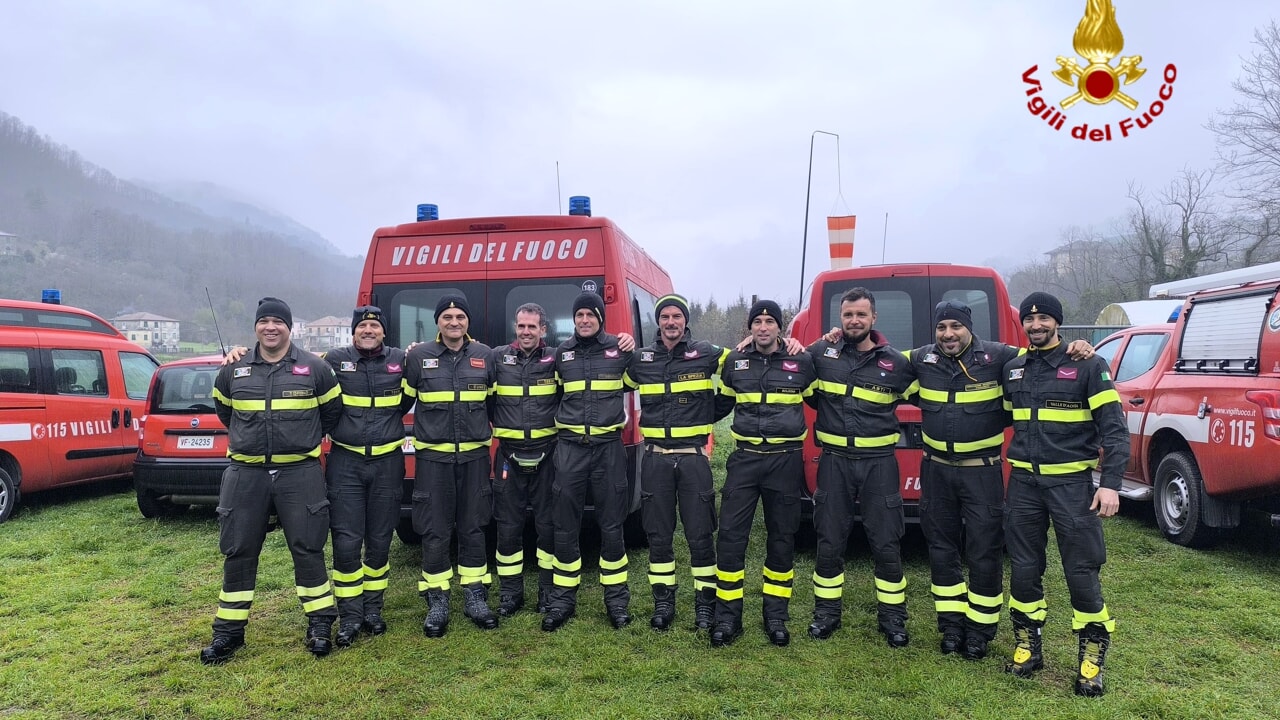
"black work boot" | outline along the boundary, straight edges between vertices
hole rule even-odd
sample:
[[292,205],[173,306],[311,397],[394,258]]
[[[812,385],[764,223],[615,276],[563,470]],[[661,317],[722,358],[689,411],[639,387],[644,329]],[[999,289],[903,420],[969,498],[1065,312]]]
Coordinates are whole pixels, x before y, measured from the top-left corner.
[[896,617],[890,617],[882,624],[881,631],[884,635],[887,643],[890,648],[899,648],[906,647],[909,643],[909,636],[903,619]]
[[808,633],[811,638],[819,640],[825,640],[829,638],[841,627],[842,607],[842,600],[824,599],[815,599],[814,618],[808,629]]
[[675,614],[675,599],[676,593],[675,586],[656,584],[651,587],[654,600],[654,609],[651,619],[651,626],[654,630],[663,631],[670,629],[674,622]]
[[380,612],[372,612],[365,615],[361,629],[365,633],[371,636],[375,636],[383,634],[387,631],[387,626]]
[[510,617],[520,610],[525,604],[523,575],[503,577],[500,582],[498,614],[503,617]]
[[714,621],[716,591],[714,587],[709,587],[695,592],[695,627],[699,630],[710,629]]
[[351,646],[361,633],[362,623],[359,621],[342,620],[339,624],[339,628],[334,640],[334,644],[340,648],[346,648]]
[[943,655],[947,655],[962,652],[965,643],[963,629],[952,626],[941,629],[942,635],[940,642],[940,650]]
[[790,635],[784,621],[780,619],[764,619],[764,628],[766,636],[771,644],[780,647],[784,647],[788,645],[790,641]]
[[539,614],[545,614],[548,610],[551,593],[554,586],[553,575],[552,571],[548,569],[539,569],[538,594],[538,598],[536,610]]
[[718,622],[712,627],[710,635],[710,645],[714,648],[719,648],[726,647],[732,644],[736,639],[742,635],[743,629],[740,621],[726,622]]
[[313,617],[309,619],[308,628],[305,635],[305,644],[308,651],[318,658],[328,655],[332,649],[332,641],[331,636],[334,617]]
[[487,603],[487,588],[481,583],[473,583],[464,587],[464,614],[473,621],[476,626],[484,630],[497,629],[499,622],[497,616],[493,613]]
[[427,602],[429,610],[423,625],[423,633],[430,638],[442,638],[446,632],[449,620],[449,611],[450,594],[448,590],[427,590]]
[[245,644],[243,634],[231,634],[215,633],[209,646],[200,651],[200,661],[206,665],[215,665],[224,663],[231,659],[235,652]]
[[541,629],[546,632],[553,632],[559,629],[571,618],[575,616],[575,609],[571,607],[569,608],[561,608],[552,606],[547,609],[543,617],[541,624]]
[[1078,673],[1074,687],[1074,694],[1086,697],[1101,697],[1105,691],[1103,672],[1105,663],[1105,659],[1110,643],[1110,633],[1098,623],[1089,623],[1079,633]]
[[986,657],[988,653],[988,639],[975,633],[970,632],[966,634],[963,648],[961,650],[961,654],[964,659],[973,661],[977,661]]
[[626,606],[615,605],[617,606],[607,607],[606,611],[612,626],[616,629],[622,629],[631,623],[632,618]]
[[1044,668],[1042,648],[1042,627],[1035,625],[1020,623],[1015,620],[1014,627],[1015,646],[1012,659],[1006,666],[1005,671],[1022,678],[1031,678],[1036,670]]

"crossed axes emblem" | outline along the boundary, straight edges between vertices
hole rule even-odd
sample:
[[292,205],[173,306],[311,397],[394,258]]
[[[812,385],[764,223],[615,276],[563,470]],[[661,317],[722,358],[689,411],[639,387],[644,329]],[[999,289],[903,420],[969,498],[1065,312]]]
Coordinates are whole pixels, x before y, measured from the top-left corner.
[[[1137,101],[1118,89],[1122,77],[1124,86],[1133,83],[1145,74],[1146,69],[1139,67],[1142,60],[1140,55],[1122,57],[1114,69],[1106,62],[1094,62],[1083,69],[1073,58],[1059,56],[1055,59],[1060,68],[1051,74],[1065,84],[1077,86],[1077,92],[1066,98],[1060,104],[1063,109],[1067,109],[1082,99],[1099,104],[1114,99],[1118,101],[1130,110],[1136,110],[1138,105]],[[1111,94],[1095,102],[1085,88],[1085,78],[1094,72],[1107,72],[1111,77],[1114,89]]]

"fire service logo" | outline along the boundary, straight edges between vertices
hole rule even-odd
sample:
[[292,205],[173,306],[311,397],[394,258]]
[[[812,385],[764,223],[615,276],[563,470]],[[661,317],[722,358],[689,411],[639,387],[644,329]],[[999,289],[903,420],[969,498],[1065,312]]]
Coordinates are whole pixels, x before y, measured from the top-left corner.
[[1068,126],[1067,111],[1075,107],[1083,109],[1088,105],[1107,106],[1115,102],[1136,113],[1141,103],[1130,93],[1138,94],[1145,87],[1149,93],[1154,84],[1151,79],[1136,89],[1126,91],[1146,75],[1142,55],[1119,56],[1124,48],[1124,37],[1115,18],[1115,8],[1110,0],[1087,0],[1084,15],[1074,33],[1073,46],[1077,54],[1086,61],[1083,65],[1073,57],[1057,56],[1056,61],[1059,68],[1050,75],[1075,90],[1054,103],[1045,99],[1048,94],[1036,76],[1040,66],[1034,65],[1021,75],[1029,98],[1027,107],[1031,114],[1041,119],[1055,131],[1066,131],[1075,139],[1096,142],[1107,142],[1129,137],[1151,126],[1165,110],[1165,104],[1172,97],[1177,71],[1172,63],[1164,66],[1157,95],[1141,112],[1115,122],[1082,122]]

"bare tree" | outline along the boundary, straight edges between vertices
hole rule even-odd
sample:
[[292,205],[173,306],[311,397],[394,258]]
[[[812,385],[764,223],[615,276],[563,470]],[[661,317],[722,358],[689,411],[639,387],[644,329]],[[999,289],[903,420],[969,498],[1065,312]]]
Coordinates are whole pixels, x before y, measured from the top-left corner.
[[1218,113],[1218,117],[1208,123],[1208,128],[1216,134],[1221,167],[1235,183],[1233,194],[1271,212],[1280,206],[1280,28],[1273,20],[1267,27],[1255,31],[1255,53],[1243,61],[1244,75],[1232,84],[1240,98],[1232,108]]
[[1206,269],[1229,264],[1239,235],[1228,231],[1219,220],[1212,186],[1215,175],[1212,171],[1194,171],[1186,169],[1153,200],[1141,187],[1130,184],[1129,195],[1136,207],[1130,211],[1126,230],[1118,242],[1116,259],[1119,264],[1120,276],[1131,278],[1142,286],[1190,277]]

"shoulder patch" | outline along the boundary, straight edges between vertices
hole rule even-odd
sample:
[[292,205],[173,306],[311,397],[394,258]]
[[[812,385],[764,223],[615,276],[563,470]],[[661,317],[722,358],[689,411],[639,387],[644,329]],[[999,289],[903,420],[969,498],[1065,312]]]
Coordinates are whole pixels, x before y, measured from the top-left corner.
[[735,361],[734,366],[734,370],[745,370],[749,369],[750,365],[750,359],[740,359]]
[[238,378],[249,377],[251,374],[252,367],[238,367],[233,370],[233,378]]
[[340,363],[339,372],[355,372],[357,369],[356,363],[349,361],[343,361]]
[[1103,370],[1101,373],[1101,379],[1104,381],[1111,381],[1111,376],[1108,370]]

